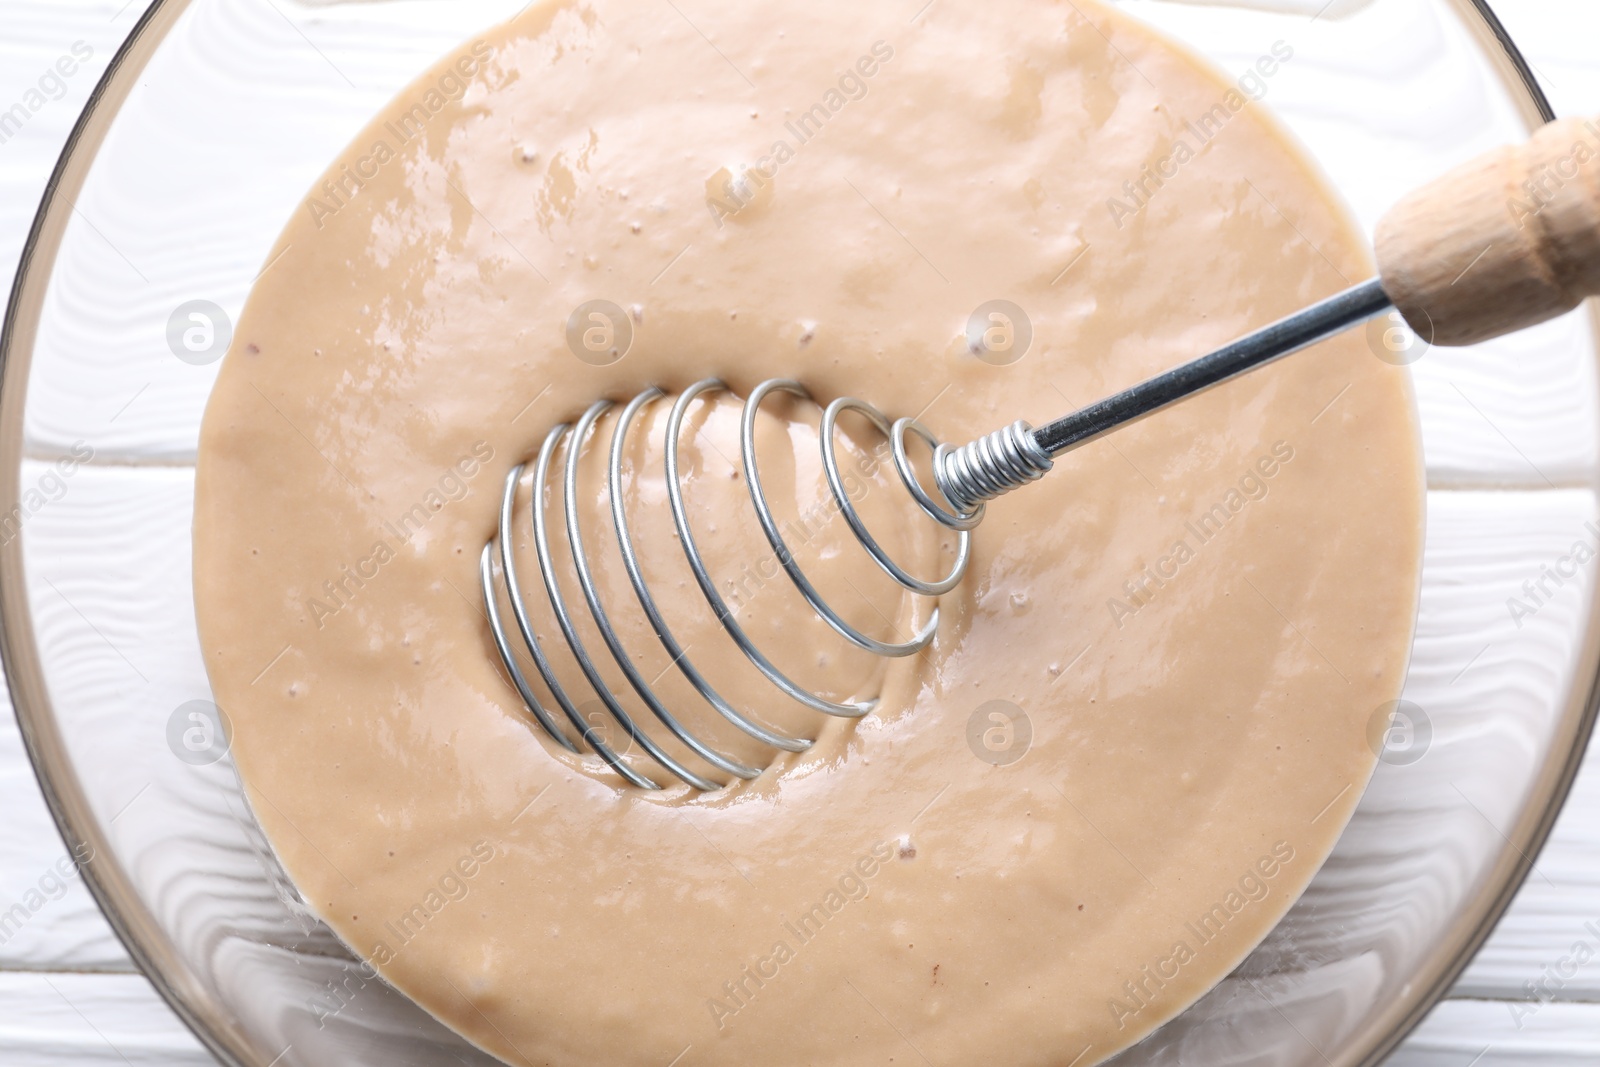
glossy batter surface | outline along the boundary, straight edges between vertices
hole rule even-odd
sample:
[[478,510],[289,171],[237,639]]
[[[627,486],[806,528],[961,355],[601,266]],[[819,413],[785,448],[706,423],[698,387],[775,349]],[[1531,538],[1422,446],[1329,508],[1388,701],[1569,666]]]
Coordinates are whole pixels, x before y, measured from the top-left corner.
[[[713,794],[626,789],[593,758],[562,754],[534,726],[498,662],[481,609],[476,570],[508,472],[593,401],[720,375],[741,395],[768,376],[801,378],[819,401],[859,395],[959,442],[1020,417],[1041,423],[1370,275],[1368,253],[1321,180],[1239,87],[1101,6],[1014,1],[890,9],[835,0],[714,6],[595,0],[537,4],[446,59],[373,121],[289,224],[241,319],[204,423],[196,498],[196,589],[207,664],[256,813],[308,903],[389,981],[483,1048],[514,1064],[1090,1064],[1133,1042],[1211,987],[1270,930],[1330,850],[1372,768],[1367,722],[1401,687],[1415,609],[1421,538],[1421,465],[1407,381],[1349,335],[1069,455],[1044,482],[993,504],[931,650],[891,665],[854,655],[768,581],[733,443],[734,401],[706,407],[684,445],[695,527],[758,639],[836,697],[880,696],[879,710],[855,725],[797,710],[746,676],[685,579],[648,443],[630,451],[630,496],[654,580],[695,660],[768,721],[819,739],[751,783]],[[800,519],[820,503],[813,408],[774,406],[762,419],[762,469]],[[847,450],[875,524],[927,575],[950,558],[871,460],[877,439],[857,425]],[[863,586],[850,617],[886,636],[916,623],[832,522],[802,553],[839,590]],[[598,368],[568,348],[568,316],[595,298],[629,309],[635,336],[625,358]],[[977,359],[967,336],[972,311],[1000,298],[1025,310],[1032,342],[1016,362]],[[670,666],[636,617],[620,567],[605,563],[601,585],[648,677]],[[526,587],[541,596],[523,520],[517,541]],[[1277,45],[1245,91],[1293,55]],[[583,509],[586,529],[604,527],[599,490]]]

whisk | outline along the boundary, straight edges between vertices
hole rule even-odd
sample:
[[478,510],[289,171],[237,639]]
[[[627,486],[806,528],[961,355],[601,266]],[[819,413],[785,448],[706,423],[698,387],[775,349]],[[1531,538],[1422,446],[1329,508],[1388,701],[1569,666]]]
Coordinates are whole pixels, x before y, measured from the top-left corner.
[[[740,423],[740,449],[750,498],[768,543],[794,586],[823,621],[851,645],[881,657],[914,656],[931,642],[940,621],[936,599],[961,583],[970,559],[972,531],[982,522],[987,502],[1045,476],[1061,454],[1386,312],[1396,309],[1417,336],[1432,345],[1465,345],[1489,339],[1555,317],[1600,291],[1600,162],[1573,150],[1600,138],[1596,124],[1569,119],[1546,126],[1527,143],[1487,154],[1404,198],[1379,224],[1375,241],[1380,275],[1201,357],[1038,428],[1020,420],[954,449],[915,418],[894,419],[860,398],[836,398],[824,408],[819,429],[822,468],[834,500],[852,533],[884,572],[908,594],[935,601],[925,626],[906,642],[883,642],[855,628],[816,590],[787,545],[766,495],[757,462],[755,428],[760,405],[775,392],[810,399],[804,384],[786,379],[765,380],[745,397]],[[612,692],[582,639],[550,545],[546,498],[556,454],[566,442],[561,484],[566,537],[582,598],[613,662],[655,721],[707,765],[735,779],[752,779],[763,771],[712,748],[687,728],[643,677],[601,602],[579,518],[581,448],[613,412],[607,473],[611,516],[622,560],[638,602],[675,668],[722,719],[765,746],[786,752],[803,752],[812,742],[776,731],[728,702],[696,666],[666,622],[643,574],[624,505],[623,456],[630,429],[642,409],[668,397],[652,386],[625,403],[598,399],[574,423],[553,427],[533,460],[532,522],[541,582],[565,644],[589,686],[624,735],[667,772],[696,789],[714,791],[726,784],[696,771],[664,749]],[[482,551],[480,576],[489,626],[503,666],[537,725],[568,752],[590,750],[633,786],[656,790],[662,785],[631,766],[583,713],[560,681],[532,623],[512,549],[516,493],[526,466],[518,465],[505,480],[497,536]],[[956,557],[948,574],[930,579],[909,574],[871,535],[849,496],[835,445],[837,420],[847,411],[862,416],[888,440],[899,481],[922,514],[957,537]],[[757,648],[718,589],[691,530],[679,469],[680,438],[686,413],[699,401],[728,387],[708,377],[673,399],[665,430],[665,475],[673,522],[695,580],[723,629],[753,665],[785,696],[820,714],[849,718],[867,715],[876,701],[834,702],[792,680]],[[519,638],[577,743],[535,693],[514,651]],[[932,451],[932,493],[919,476],[907,447],[913,438]],[[516,629],[508,629],[499,601],[503,591]]]

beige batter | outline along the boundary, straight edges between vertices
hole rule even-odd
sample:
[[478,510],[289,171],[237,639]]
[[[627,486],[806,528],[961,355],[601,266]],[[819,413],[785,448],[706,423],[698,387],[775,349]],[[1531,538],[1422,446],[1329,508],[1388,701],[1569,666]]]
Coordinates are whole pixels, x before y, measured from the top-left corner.
[[[1317,173],[1228,79],[1091,0],[881,5],[587,0],[538,4],[444,60],[361,134],[288,226],[241,319],[205,421],[197,482],[195,580],[207,664],[256,813],[309,904],[387,979],[472,1041],[513,1064],[1090,1064],[1132,1043],[1218,982],[1283,914],[1331,848],[1372,769],[1367,722],[1401,687],[1417,600],[1423,482],[1407,379],[1348,335],[1069,455],[1048,479],[993,505],[931,651],[892,665],[845,653],[778,580],[748,596],[747,621],[763,646],[836,696],[882,696],[879,710],[855,726],[798,710],[748,678],[686,581],[648,445],[633,449],[629,492],[658,592],[698,663],[763,719],[821,738],[752,782],[713,794],[627,789],[594,758],[561,754],[531,722],[492,650],[476,583],[506,473],[593,400],[720,375],[741,395],[770,375],[802,378],[818,399],[859,395],[960,442],[1018,417],[1041,423],[1370,275],[1368,252]],[[752,531],[726,398],[697,417],[686,451],[696,530],[729,586],[769,554]],[[776,405],[762,419],[763,466],[790,516],[818,503],[813,408]],[[918,621],[833,525],[805,550],[835,590],[861,585],[851,617],[887,636]],[[923,574],[950,558],[872,458],[874,436],[848,426],[872,519]],[[567,350],[568,314],[597,297],[632,310],[637,334],[625,359],[597,369]],[[1035,339],[1020,362],[995,367],[972,356],[967,316],[995,298],[1026,309]],[[648,678],[665,662],[610,561],[601,581]],[[997,700],[1027,712],[1032,747],[1009,764],[993,757],[1017,736],[980,708]],[[1293,56],[1292,42],[1276,45],[1244,83],[1252,92]],[[523,519],[519,542],[526,587],[542,601]]]

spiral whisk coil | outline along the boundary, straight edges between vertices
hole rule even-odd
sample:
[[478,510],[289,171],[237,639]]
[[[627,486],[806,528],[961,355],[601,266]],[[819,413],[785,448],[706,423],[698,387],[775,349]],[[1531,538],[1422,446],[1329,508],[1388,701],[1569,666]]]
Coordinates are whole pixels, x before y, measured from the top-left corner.
[[1053,468],[1052,458],[1037,442],[1029,424],[1020,420],[957,449],[941,444],[935,450],[935,478],[942,492],[957,508],[969,512],[981,512],[984,503],[1041,478]]
[[[960,583],[970,559],[970,532],[981,520],[988,487],[1022,483],[1037,466],[1017,457],[1021,423],[952,453],[914,418],[891,422],[876,406],[843,397],[825,407],[819,429],[822,465],[834,501],[856,539],[884,572],[909,593],[935,599]],[[669,773],[701,791],[721,789],[723,784],[689,768],[662,747],[613,694],[577,628],[573,607],[558,578],[559,569],[551,545],[545,492],[561,445],[567,442],[561,485],[566,536],[581,597],[611,659],[658,724],[705,763],[734,778],[752,779],[762,771],[704,744],[664,703],[629,654],[600,597],[580,521],[579,459],[584,445],[618,405],[603,399],[590,406],[574,425],[560,424],[546,436],[533,462],[532,525],[540,576],[557,626],[588,687],[629,740]],[[549,654],[535,634],[512,547],[517,487],[526,467],[519,464],[504,483],[497,538],[486,545],[480,561],[480,578],[490,629],[504,667],[535,721],[555,742],[571,752],[592,751],[630,784],[651,790],[662,786],[627,763],[584,715],[553,669]],[[958,535],[956,558],[949,573],[935,582],[915,577],[895,562],[868,530],[848,494],[835,443],[837,421],[846,411],[861,415],[889,439],[898,478],[923,512]],[[696,666],[663,617],[643,573],[625,506],[623,460],[629,429],[642,409],[666,396],[654,386],[638,394],[614,415],[607,470],[611,517],[623,563],[637,600],[675,669],[720,716],[737,729],[773,749],[803,752],[812,741],[774,731],[726,700]],[[855,719],[871,711],[876,701],[837,704],[793,681],[757,648],[716,586],[690,528],[679,468],[680,437],[685,415],[697,400],[726,388],[720,380],[707,378],[686,389],[674,401],[666,422],[665,467],[667,492],[680,544],[701,591],[720,624],[751,664],[788,697],[819,713]],[[936,605],[922,631],[906,642],[880,642],[849,624],[814,587],[785,541],[762,484],[755,444],[756,415],[764,399],[776,392],[810,399],[803,385],[774,378],[757,386],[744,401],[738,439],[751,501],[769,544],[794,586],[823,621],[850,644],[882,657],[905,657],[921,651],[933,638],[940,616]],[[934,480],[941,503],[922,487],[905,445],[913,435],[934,451]],[[534,692],[513,649],[520,640],[559,710],[551,712]],[[502,587],[514,624],[508,628],[500,603]],[[582,743],[574,743],[557,718],[564,717]]]

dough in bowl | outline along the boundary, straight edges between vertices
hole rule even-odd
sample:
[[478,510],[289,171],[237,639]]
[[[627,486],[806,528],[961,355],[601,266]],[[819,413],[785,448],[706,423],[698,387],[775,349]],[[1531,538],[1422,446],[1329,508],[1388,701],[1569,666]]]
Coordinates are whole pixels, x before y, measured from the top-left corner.
[[[255,813],[308,904],[389,982],[472,1042],[513,1065],[1003,1064],[1087,1067],[1136,1041],[1219,982],[1284,914],[1332,848],[1374,765],[1367,723],[1401,689],[1416,611],[1424,481],[1406,372],[1375,359],[1359,335],[1341,337],[1065,456],[1048,478],[991,505],[931,649],[891,664],[853,656],[766,571],[734,443],[733,398],[703,406],[684,442],[691,522],[763,648],[839,696],[880,700],[856,723],[814,715],[753,683],[682,569],[656,466],[664,403],[642,415],[628,495],[653,580],[697,662],[764,720],[818,738],[751,781],[712,793],[627,787],[592,755],[572,756],[543,735],[505,675],[484,620],[477,570],[508,473],[593,402],[720,376],[738,397],[774,375],[802,380],[820,403],[847,394],[922,420],[954,445],[1019,418],[1042,423],[1372,275],[1367,244],[1319,173],[1252,96],[1294,55],[1279,41],[1249,70],[1218,72],[1128,17],[1092,1],[903,4],[542,1],[454,51],[388,106],[329,169],[288,224],[239,321],[202,428],[195,524],[195,580],[206,661]],[[876,522],[924,575],[948,565],[947,549],[905,499],[866,424],[848,423],[843,446]],[[763,469],[772,496],[801,518],[820,499],[814,407],[774,404],[762,412]],[[871,589],[880,577],[835,521],[806,546],[808,568],[865,590],[851,617],[890,635],[925,617]],[[680,684],[635,607],[587,480],[602,590],[645,674]],[[624,308],[632,337],[620,359],[581,359],[567,321],[596,299]],[[968,319],[996,299],[1022,309],[1028,337],[975,352]],[[526,540],[526,485],[517,550],[530,602],[544,597]]]

